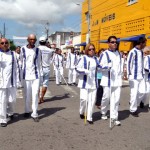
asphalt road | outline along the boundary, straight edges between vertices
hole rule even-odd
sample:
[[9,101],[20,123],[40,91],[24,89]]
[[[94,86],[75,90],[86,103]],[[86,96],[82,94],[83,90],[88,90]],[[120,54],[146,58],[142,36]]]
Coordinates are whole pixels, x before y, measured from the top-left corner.
[[[0,127],[0,150],[150,150],[150,113],[147,106],[143,109],[139,109],[139,117],[137,118],[132,117],[129,113],[129,91],[128,82],[124,82],[122,89],[120,105],[119,118],[122,124],[120,127],[115,126],[111,131],[109,128],[109,120],[105,121],[101,119],[100,111],[95,107],[93,116],[94,120],[94,125],[87,124],[85,125],[83,120],[80,119],[79,114],[79,89],[74,86],[67,86],[64,84],[57,87],[55,83],[55,79],[52,75],[50,78],[50,84],[45,99],[45,103],[39,105],[39,112],[40,123],[35,123],[31,118],[27,119],[23,118],[24,108],[24,100],[22,96],[22,90],[18,90],[17,95],[17,99],[15,117],[13,121],[9,121],[8,126],[5,128]],[[66,76],[66,70],[65,72],[65,78]]]

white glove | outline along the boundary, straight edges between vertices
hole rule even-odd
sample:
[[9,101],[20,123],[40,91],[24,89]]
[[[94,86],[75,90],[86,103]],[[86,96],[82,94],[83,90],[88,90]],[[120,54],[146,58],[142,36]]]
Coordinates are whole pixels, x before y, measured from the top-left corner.
[[112,68],[112,62],[109,62],[108,65],[109,68]]
[[90,73],[90,71],[86,69],[85,71],[84,71],[86,75],[89,75]]
[[108,65],[108,66],[109,71],[112,67],[112,62],[109,62]]

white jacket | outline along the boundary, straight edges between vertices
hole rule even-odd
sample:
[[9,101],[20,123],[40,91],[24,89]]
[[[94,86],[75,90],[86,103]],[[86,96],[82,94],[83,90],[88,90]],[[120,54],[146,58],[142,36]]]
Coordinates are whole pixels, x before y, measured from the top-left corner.
[[143,51],[136,48],[133,48],[129,53],[127,59],[127,73],[129,80],[136,79],[143,79],[144,75],[144,69],[143,65],[144,67],[144,62]]
[[10,50],[9,50],[5,52],[1,50],[0,51],[0,88],[5,88],[16,87],[16,81],[17,83],[16,78],[17,66],[17,62],[15,52],[14,52]]
[[79,72],[79,79],[78,86],[79,88],[88,89],[96,89],[97,87],[97,71],[98,61],[96,57],[95,56],[93,57],[84,56],[80,58],[78,64],[76,66],[76,70],[78,74]]
[[145,77],[146,81],[150,81],[150,55],[146,55],[148,56],[145,56],[144,61],[144,65],[145,73]]
[[77,64],[78,58],[76,54],[72,53],[68,53],[66,63],[66,68],[73,69],[74,69],[76,64]]
[[102,68],[102,74],[101,85],[104,86],[112,86],[110,87],[122,86],[122,77],[121,56],[120,52],[116,50],[116,51],[107,50],[103,52],[100,56],[100,61],[99,59],[101,70]]
[[42,68],[41,56],[41,52],[40,52],[39,48],[36,47],[32,48],[29,49],[27,46],[23,46],[22,48],[21,46],[21,51],[20,55],[22,66],[23,79],[27,80],[31,80],[38,79],[43,75]]
[[56,68],[60,68],[63,67],[63,55],[55,54],[53,57],[53,61],[54,65]]

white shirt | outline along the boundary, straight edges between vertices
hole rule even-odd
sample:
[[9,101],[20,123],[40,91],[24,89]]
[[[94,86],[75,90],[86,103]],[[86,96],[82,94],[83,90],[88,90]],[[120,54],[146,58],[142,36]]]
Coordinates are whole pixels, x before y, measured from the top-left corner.
[[[103,52],[100,56],[100,65],[102,69],[102,74],[101,85],[104,86],[113,86],[111,87],[121,86],[122,84],[122,76],[121,59],[121,54],[117,51],[115,51],[107,50]],[[111,65],[112,65],[110,70],[108,69],[109,67],[109,63],[111,63]]]
[[40,45],[39,48],[41,52],[42,58],[42,67],[50,67],[50,65],[52,57],[54,50],[51,49],[46,46],[42,45]]
[[144,71],[143,64],[144,66],[144,59],[142,50],[136,49],[138,48],[133,48],[129,53],[127,59],[127,74],[130,80],[135,79],[143,79]]
[[63,56],[58,54],[55,54],[53,58],[53,61],[56,68],[64,67],[63,66]]
[[97,72],[96,67],[97,69],[98,62],[97,58],[93,56],[94,57],[82,56],[79,60],[78,64],[76,66],[76,70],[78,74],[79,72],[79,79],[78,86],[79,88],[88,89],[96,89],[97,87]]
[[74,69],[76,64],[78,60],[76,59],[78,59],[76,54],[72,53],[68,53],[67,58],[66,64],[66,68],[73,69]]
[[28,80],[32,80],[41,78],[39,77],[42,76],[42,68],[41,57],[41,53],[39,49],[40,48],[33,47],[35,48],[28,48],[27,46],[23,46],[22,48],[21,46],[21,51],[20,56],[22,64],[22,67],[23,79]]
[[15,58],[15,53],[10,50],[9,50],[6,52],[5,52],[1,50],[0,51],[0,88],[5,88],[16,87],[16,79],[17,65],[16,56]]

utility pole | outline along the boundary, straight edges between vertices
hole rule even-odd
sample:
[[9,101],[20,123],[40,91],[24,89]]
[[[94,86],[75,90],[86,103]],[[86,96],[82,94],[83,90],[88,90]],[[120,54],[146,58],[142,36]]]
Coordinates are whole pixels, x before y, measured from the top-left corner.
[[47,39],[48,41],[49,31],[49,22],[46,22],[45,30],[46,30]]
[[5,38],[6,32],[5,24],[4,22],[3,34],[4,39]]
[[88,0],[88,40],[87,40],[89,44],[90,42],[90,22],[91,10],[90,12],[91,6],[91,0]]

